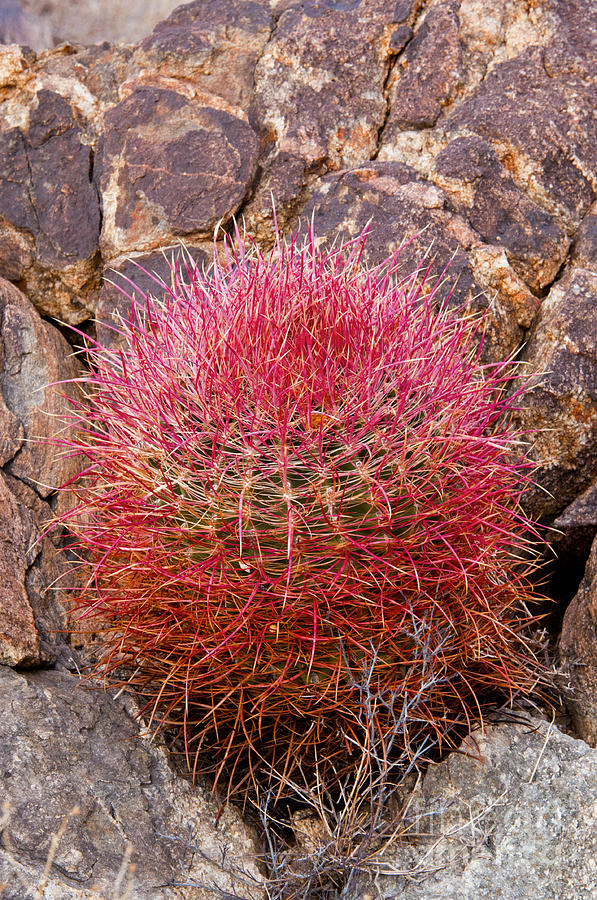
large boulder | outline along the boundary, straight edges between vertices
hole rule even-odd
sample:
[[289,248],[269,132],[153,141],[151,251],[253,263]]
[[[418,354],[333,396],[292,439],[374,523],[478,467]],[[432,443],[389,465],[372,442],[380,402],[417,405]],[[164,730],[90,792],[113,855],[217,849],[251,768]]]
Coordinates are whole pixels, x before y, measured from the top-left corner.
[[[3,774],[3,841],[0,850],[0,878],[3,900],[31,899],[47,881],[44,895],[63,900],[91,900],[98,897],[129,897],[139,900],[206,900],[218,892],[240,893],[249,900],[263,897],[262,878],[251,833],[230,805],[222,813],[214,796],[174,774],[160,746],[143,736],[139,722],[128,711],[124,696],[116,698],[64,671],[42,671],[25,675],[0,666],[0,705],[3,711],[0,738],[0,767]],[[43,876],[49,859],[48,875]]]
[[466,900],[540,898],[544,900],[584,900],[597,895],[597,752],[548,723],[537,719],[521,724],[494,725],[466,740],[459,751],[428,771],[419,787],[410,795],[403,836],[387,851],[377,857],[375,866],[380,873],[370,885],[364,877],[350,900],[368,897],[383,900]]

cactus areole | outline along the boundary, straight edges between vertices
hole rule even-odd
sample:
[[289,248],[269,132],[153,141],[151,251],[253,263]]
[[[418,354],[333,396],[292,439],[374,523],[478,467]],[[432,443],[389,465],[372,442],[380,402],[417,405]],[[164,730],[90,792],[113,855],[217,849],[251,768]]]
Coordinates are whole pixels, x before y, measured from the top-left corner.
[[86,575],[75,602],[84,616],[94,616],[105,640],[100,669],[127,678],[144,694],[154,723],[178,727],[196,767],[230,774],[266,766],[288,775],[295,766],[322,765],[332,782],[371,742],[405,764],[480,719],[487,698],[532,690],[538,665],[524,637],[531,595],[528,539],[533,530],[518,502],[529,477],[519,438],[508,426],[510,363],[481,364],[478,320],[438,302],[443,287],[420,271],[400,278],[397,256],[372,271],[362,264],[363,238],[328,252],[319,252],[312,233],[304,242],[280,240],[268,256],[237,241],[208,272],[173,262],[171,285],[156,283],[155,296],[132,303],[131,315],[119,325],[120,349],[94,347],[86,402],[76,411],[77,435],[70,448],[86,458],[85,472],[65,488],[76,493],[75,507],[66,517]]

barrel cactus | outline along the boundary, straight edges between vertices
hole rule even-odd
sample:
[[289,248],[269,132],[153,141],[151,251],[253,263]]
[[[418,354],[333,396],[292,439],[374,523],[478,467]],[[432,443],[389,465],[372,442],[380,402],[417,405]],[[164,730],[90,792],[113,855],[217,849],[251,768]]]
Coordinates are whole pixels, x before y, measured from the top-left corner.
[[484,365],[480,362],[479,321],[438,301],[439,289],[420,273],[399,278],[396,257],[372,271],[362,264],[363,239],[321,253],[312,234],[305,240],[280,241],[268,256],[238,240],[209,271],[173,263],[171,285],[156,283],[155,295],[135,304],[120,328],[120,347],[94,347],[86,401],[76,413],[78,434],[71,448],[86,458],[84,472],[68,488],[77,498],[66,519],[85,576],[75,601],[84,616],[94,617],[103,640],[99,669],[137,686],[155,725],[178,728],[193,767],[241,784],[247,772],[274,771],[288,779],[297,765],[306,773],[314,766],[331,785],[370,749],[404,765],[478,722],[488,701],[533,690],[539,667],[525,637],[531,588],[530,524],[518,504],[529,477],[519,438],[508,426],[510,364]]

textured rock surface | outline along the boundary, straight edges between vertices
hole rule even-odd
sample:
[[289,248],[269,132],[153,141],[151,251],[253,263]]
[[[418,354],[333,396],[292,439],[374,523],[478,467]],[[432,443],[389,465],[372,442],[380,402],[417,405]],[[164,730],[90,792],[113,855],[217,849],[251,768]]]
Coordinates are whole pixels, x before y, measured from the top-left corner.
[[72,349],[56,328],[41,319],[26,297],[7,281],[0,279],[0,422],[3,426],[0,442],[0,460],[10,474],[31,486],[42,497],[46,497],[76,472],[76,461],[64,458],[49,448],[45,442],[56,433],[57,423],[70,409],[68,397],[75,397],[75,385],[58,383],[78,376],[79,369],[72,355]]
[[576,595],[566,610],[559,647],[562,664],[570,679],[570,693],[569,705],[575,726],[582,737],[594,747],[597,747],[597,540],[595,540],[587,565],[584,578]]
[[0,481],[0,508],[2,539],[1,559],[2,621],[0,628],[0,660],[3,664],[28,665],[51,662],[67,653],[64,634],[67,624],[60,591],[67,585],[63,580],[66,566],[48,537],[39,539],[44,523],[51,514],[50,501],[54,507],[64,502],[54,496],[55,488],[77,472],[77,460],[63,458],[45,442],[55,434],[59,420],[69,410],[68,397],[74,396],[74,385],[52,385],[79,374],[70,347],[55,327],[43,321],[27,299],[12,285],[0,278],[0,463],[4,468]]
[[104,256],[110,259],[134,250],[147,250],[171,241],[173,237],[208,236],[219,221],[229,219],[244,199],[255,170],[258,144],[256,136],[248,123],[223,109],[201,106],[181,92],[163,87],[137,86],[130,95],[107,114],[102,161],[102,190],[104,217],[101,242]]
[[[565,258],[572,235],[595,196],[596,166],[595,122],[590,113],[597,93],[594,59],[590,51],[597,33],[594,9],[589,0],[550,0],[546,3],[531,4],[500,0],[489,8],[475,0],[432,0],[411,44],[396,69],[396,94],[406,98],[392,104],[379,152],[380,159],[394,159],[411,164],[447,190],[458,209],[466,210],[474,227],[487,240],[504,246],[511,262],[533,290],[540,290],[552,281]],[[421,45],[413,63],[442,56],[446,62],[438,67],[427,66],[427,78],[415,79],[407,62],[416,41]]]
[[420,264],[425,252],[432,263],[431,275],[434,279],[442,276],[450,267],[444,295],[451,291],[453,305],[466,304],[471,311],[489,308],[484,352],[488,359],[503,359],[515,351],[532,321],[538,307],[537,300],[509,265],[501,248],[483,243],[465,219],[452,211],[442,190],[420,178],[413,169],[398,163],[372,162],[365,166],[325,178],[321,187],[311,198],[304,209],[304,227],[312,219],[317,237],[332,242],[336,239],[347,240],[357,235],[370,223],[365,255],[370,264],[377,264],[399,248],[406,235],[414,237],[402,251],[401,259],[404,275],[409,274]]
[[[56,851],[45,896],[69,900],[124,896],[129,879],[134,900],[173,898],[205,900],[217,891],[240,889],[247,898],[258,898],[261,878],[255,860],[255,849],[248,832],[231,806],[218,819],[218,804],[206,792],[173,775],[161,748],[139,737],[139,724],[125,711],[124,704],[98,689],[87,689],[71,674],[48,670],[25,676],[0,667],[0,700],[3,712],[0,753],[4,800],[9,804],[9,817],[0,854],[0,880],[4,883],[3,900],[25,900],[33,897],[42,875],[52,838],[75,805],[79,813],[70,818]],[[125,864],[118,893],[114,891],[124,858]],[[187,882],[196,886],[174,888],[174,882]],[[127,859],[135,866],[134,874],[126,872]]]
[[[99,257],[100,204],[93,178],[93,154],[85,121],[79,122],[77,106],[90,116],[97,113],[97,102],[75,77],[65,78],[64,66],[52,65],[49,71],[30,73],[36,64],[24,54],[15,52],[15,48],[0,49],[5,66],[3,100],[0,104],[0,153],[4,161],[0,178],[0,275],[19,283],[41,312],[74,322],[90,316],[83,299],[97,284]],[[65,57],[58,56],[52,63],[60,63]],[[76,92],[78,96],[75,103],[72,95]]]
[[0,606],[2,610],[0,625],[0,665],[31,665],[42,662],[36,626],[26,588],[26,577],[36,555],[33,545],[36,535],[34,523],[28,511],[9,490],[4,479],[0,476],[0,527],[2,536],[0,544]]
[[442,764],[429,770],[409,807],[410,844],[399,844],[384,858],[384,868],[405,875],[378,875],[375,886],[362,883],[353,900],[367,896],[389,900],[473,900],[498,897],[507,900],[583,900],[597,896],[597,753],[581,741],[569,737],[547,723],[537,720],[527,725],[501,725],[488,728],[485,735],[478,735],[464,743],[465,754],[453,752]]
[[595,440],[597,436],[597,356],[595,340],[597,333],[597,272],[573,267],[556,283],[543,303],[529,336],[523,355],[530,375],[536,374],[537,385],[524,401],[524,408],[519,415],[520,424],[531,431],[532,454],[539,466],[535,478],[540,488],[529,493],[526,505],[538,515],[557,514],[580,493],[588,487],[597,473],[597,456],[595,452]]

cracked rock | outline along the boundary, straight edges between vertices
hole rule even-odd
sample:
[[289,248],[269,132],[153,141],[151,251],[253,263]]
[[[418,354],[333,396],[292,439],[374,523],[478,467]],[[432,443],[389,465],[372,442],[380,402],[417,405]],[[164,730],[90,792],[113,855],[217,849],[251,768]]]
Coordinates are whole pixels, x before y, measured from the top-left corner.
[[525,506],[536,517],[554,517],[590,485],[597,474],[597,457],[595,453],[595,442],[597,438],[597,357],[595,351],[595,336],[597,332],[597,274],[587,269],[571,268],[554,286],[542,304],[522,356],[533,388],[525,397],[515,418],[517,424],[529,432],[530,454],[538,467],[533,477],[538,486],[526,492]]
[[574,598],[566,610],[559,646],[560,659],[564,671],[568,674],[570,681],[568,705],[575,726],[580,736],[592,746],[597,748],[597,540],[595,540],[589,558],[584,577]]
[[464,304],[475,310],[488,309],[484,349],[485,359],[501,360],[516,350],[537,309],[538,303],[509,265],[500,247],[485,244],[463,219],[450,209],[443,191],[420,177],[413,169],[399,163],[373,162],[359,168],[328,176],[305,207],[303,219],[305,225],[313,219],[316,237],[330,243],[335,239],[346,240],[359,235],[371,219],[364,257],[372,266],[382,261],[404,244],[399,257],[400,271],[407,276],[420,266],[425,255],[432,262],[431,279],[445,275],[444,298],[450,290],[452,305]]
[[56,328],[42,320],[26,297],[9,282],[0,279],[0,417],[7,427],[0,440],[3,461],[9,473],[34,489],[44,499],[76,473],[78,464],[75,459],[63,457],[49,442],[71,409],[68,398],[77,397],[77,385],[60,383],[78,377],[79,370],[69,345]]
[[597,752],[544,721],[536,719],[523,724],[503,724],[490,727],[466,740],[458,753],[453,753],[439,765],[431,768],[410,798],[405,839],[383,854],[375,887],[361,882],[349,900],[370,896],[384,900],[474,900],[482,898],[561,900],[587,900],[597,894]]
[[0,131],[0,153],[3,163],[0,179],[0,275],[23,284],[25,290],[42,312],[77,322],[89,315],[77,295],[93,279],[96,272],[100,222],[99,198],[91,176],[92,159],[90,147],[84,144],[70,105],[61,95],[52,90],[42,89],[36,95],[27,112],[27,121],[12,127],[7,119],[2,120]]
[[391,62],[410,34],[409,25],[421,4],[420,0],[359,0],[339,4],[326,0],[310,0],[304,3],[292,2],[279,4],[276,28],[256,68],[254,115],[265,144],[264,174],[254,196],[245,213],[250,228],[263,236],[271,234],[273,193],[280,223],[287,220],[287,207],[300,197],[301,190],[316,174],[362,163],[376,154],[379,132],[384,124],[387,112],[385,85]]
[[238,208],[247,193],[255,171],[258,147],[257,138],[249,123],[227,111],[194,102],[179,89],[137,85],[128,96],[107,113],[102,159],[101,187],[104,212],[101,245],[104,256],[110,260],[134,250],[147,251],[171,243],[175,237],[209,236],[218,222],[227,222]]
[[239,892],[249,900],[263,897],[261,877],[251,834],[234,809],[227,806],[221,816],[218,802],[204,790],[174,775],[161,748],[143,737],[139,723],[127,712],[125,698],[117,699],[63,671],[42,671],[25,675],[0,667],[0,702],[3,713],[0,749],[5,814],[0,861],[3,900],[33,900],[42,877],[53,835],[61,834],[44,895],[67,900],[91,900],[98,896],[113,897],[116,884],[134,900],[208,900],[218,891]]

